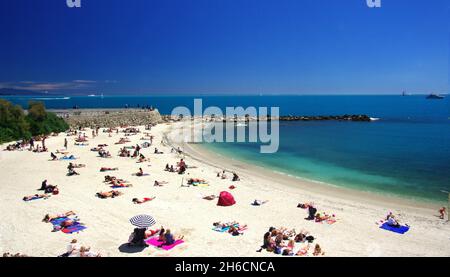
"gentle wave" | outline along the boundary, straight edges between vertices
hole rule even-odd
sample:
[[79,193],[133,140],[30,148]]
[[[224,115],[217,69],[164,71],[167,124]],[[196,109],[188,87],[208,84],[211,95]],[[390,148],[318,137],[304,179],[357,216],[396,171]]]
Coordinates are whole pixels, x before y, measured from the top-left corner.
[[34,100],[68,100],[72,98],[68,97],[58,97],[50,98],[41,97],[37,98],[31,98]]

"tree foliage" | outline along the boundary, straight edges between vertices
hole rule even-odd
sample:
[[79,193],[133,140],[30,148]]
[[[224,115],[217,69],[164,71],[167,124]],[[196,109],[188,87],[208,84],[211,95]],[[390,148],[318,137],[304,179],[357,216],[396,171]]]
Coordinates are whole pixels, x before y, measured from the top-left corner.
[[46,112],[44,104],[41,102],[30,102],[28,112],[27,116],[23,109],[18,105],[14,105],[10,102],[0,98],[0,143],[12,141],[20,139],[27,139],[37,135],[46,135],[55,132],[62,132],[68,129],[69,127],[65,121],[57,116],[53,113]]

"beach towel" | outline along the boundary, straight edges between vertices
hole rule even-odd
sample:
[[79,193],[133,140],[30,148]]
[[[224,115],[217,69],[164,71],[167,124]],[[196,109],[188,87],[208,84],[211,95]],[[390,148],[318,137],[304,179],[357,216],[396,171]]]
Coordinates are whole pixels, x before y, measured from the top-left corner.
[[207,183],[199,183],[195,182],[191,184],[194,186],[201,187],[207,187],[210,185]]
[[35,196],[29,199],[25,200],[22,201],[29,202],[35,200],[41,199],[45,199],[45,198],[37,196]]
[[60,160],[76,160],[76,157],[61,157]]
[[68,234],[76,233],[82,231],[87,228],[83,225],[77,222],[75,222],[74,225],[70,226],[71,227],[67,227],[63,229],[62,228],[62,232]]
[[145,173],[142,175],[138,175],[135,173],[133,173],[132,176],[142,177],[147,176],[151,175],[147,173]]
[[158,239],[157,237],[153,237],[144,241],[148,244],[156,247],[167,251],[185,242],[182,240],[176,240],[175,243],[174,243],[170,245],[165,245],[161,247],[160,247],[163,243],[162,241],[158,241]]
[[62,222],[63,222],[69,219],[68,217],[60,217],[62,218],[57,218],[50,221],[50,223],[51,223],[55,226],[60,226]]
[[395,227],[391,226],[386,222],[380,226],[380,228],[386,230],[394,232],[399,234],[403,234],[409,231],[410,227],[409,226],[405,226]]
[[[213,227],[212,230],[219,232],[228,232],[231,227],[229,226],[225,227]],[[237,222],[237,224],[235,224],[232,226],[239,229],[239,225],[240,226]],[[246,228],[244,229],[242,230],[244,230],[248,229]]]

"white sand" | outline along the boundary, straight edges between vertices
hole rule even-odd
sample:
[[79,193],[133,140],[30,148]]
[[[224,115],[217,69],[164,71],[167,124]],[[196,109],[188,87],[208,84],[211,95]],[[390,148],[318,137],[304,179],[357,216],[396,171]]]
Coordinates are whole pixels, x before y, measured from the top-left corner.
[[[32,256],[56,256],[63,253],[71,239],[77,238],[82,245],[91,246],[93,251],[99,251],[106,256],[275,256],[267,252],[255,253],[262,243],[262,237],[270,226],[306,229],[315,237],[327,256],[450,256],[450,225],[437,217],[437,206],[349,191],[283,176],[208,153],[198,147],[185,147],[188,152],[196,155],[196,159],[186,157],[187,165],[199,167],[188,171],[184,176],[163,171],[166,163],[175,164],[179,159],[178,155],[170,153],[170,147],[159,145],[164,133],[170,126],[164,123],[153,128],[151,132],[155,137],[153,146],[140,151],[147,157],[152,158],[150,163],[138,164],[132,159],[119,157],[115,154],[122,145],[113,145],[122,135],[113,135],[110,139],[105,132],[89,142],[89,146],[81,147],[72,145],[74,137],[68,137],[70,153],[81,158],[74,162],[86,164],[86,168],[77,170],[81,176],[66,177],[68,161],[49,161],[51,153],[14,152],[0,151],[0,175],[2,179],[0,187],[0,252],[20,253]],[[128,219],[137,214],[151,214],[157,221],[156,228],[161,225],[185,236],[186,242],[168,252],[149,247],[137,253],[121,252],[121,245],[126,243],[133,228]],[[52,225],[41,221],[46,213],[56,214],[74,210],[88,229],[78,234],[68,235],[61,232],[51,232]],[[298,203],[312,201],[323,211],[336,214],[338,222],[332,225],[305,221],[306,210],[296,208]],[[94,196],[96,192],[112,190],[103,181],[104,176],[110,174],[132,182],[134,187],[120,189],[125,194],[113,199],[100,199]],[[384,217],[389,210],[401,215],[400,219],[411,226],[411,230],[402,235],[379,229],[375,223]],[[238,221],[250,226],[244,235],[237,237],[212,231],[211,226],[214,221]],[[60,194],[49,199],[26,202],[22,201],[22,196],[35,194],[44,178],[60,188]],[[238,203],[231,207],[218,207],[215,202],[201,199],[200,195],[218,194],[225,190],[231,191]],[[243,180],[235,183],[215,177],[217,172],[223,168],[237,171]],[[203,178],[209,181],[210,187],[179,187],[183,178]],[[110,159],[99,158],[90,148],[103,143],[109,144],[108,149],[114,156]],[[46,144],[52,152],[62,148],[65,134],[47,139]],[[156,196],[155,200],[139,205],[132,204],[131,199]],[[250,204],[254,199],[269,200],[267,204],[256,208]],[[141,167],[151,176],[137,177],[131,175]],[[119,167],[119,171],[99,173],[101,166],[110,167]],[[141,135],[128,137],[133,141],[125,145],[141,144]],[[154,180],[170,182],[162,187],[153,187]],[[155,146],[165,154],[159,155],[152,154]],[[227,190],[231,184],[238,187],[234,190]],[[90,129],[85,132],[90,135]]]

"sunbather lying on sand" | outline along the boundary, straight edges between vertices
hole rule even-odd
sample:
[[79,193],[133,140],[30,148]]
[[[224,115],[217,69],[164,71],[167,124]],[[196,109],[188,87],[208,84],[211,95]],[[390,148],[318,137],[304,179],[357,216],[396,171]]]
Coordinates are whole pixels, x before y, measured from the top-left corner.
[[62,157],[59,159],[64,160],[72,160],[77,158],[73,155],[71,155],[69,156],[66,155]]
[[116,167],[117,168],[102,167],[101,166],[100,172],[112,171],[116,171],[120,169]]
[[75,212],[71,211],[69,211],[62,214],[60,214],[54,215],[46,214],[43,220],[42,221],[47,223],[55,219],[67,217],[73,215],[75,215]]
[[74,145],[77,146],[87,146],[90,144],[85,142],[79,143],[81,142],[75,142]]
[[213,225],[215,228],[222,229],[227,228],[233,226],[240,223],[236,222],[237,221],[223,223],[219,221],[220,222],[214,222]]
[[50,196],[46,194],[34,194],[36,195],[28,196],[23,197],[23,201],[28,201],[36,199],[48,199]]
[[117,145],[118,144],[124,144],[130,142],[130,140],[125,138],[121,138],[118,142],[114,143]]
[[107,175],[106,177],[105,175],[105,181],[103,182],[108,183],[114,185],[122,183],[128,183],[127,181],[119,178],[115,178],[117,177]]
[[252,204],[254,206],[260,206],[268,202],[268,200],[256,200],[256,198]]
[[210,196],[206,196],[202,197],[202,199],[209,200],[213,200],[219,197],[215,195],[208,195]]
[[317,213],[315,216],[315,222],[320,222],[332,219],[333,216],[326,214]]
[[155,186],[157,186],[162,187],[164,183],[165,184],[168,184],[168,182],[164,181],[159,181],[155,180],[154,185]]
[[237,227],[236,225],[232,225],[228,231],[228,233],[229,233],[234,236],[243,235],[244,231],[247,229],[247,225],[243,225],[237,224]]
[[114,191],[104,192],[100,192],[96,193],[96,196],[102,199],[110,198],[114,198],[123,194],[123,193],[116,190],[112,190]]
[[72,164],[72,167],[75,168],[84,168],[87,166],[84,164]]
[[206,184],[207,182],[206,180],[197,178],[191,178],[187,180],[188,184],[192,184],[196,183],[201,184]]
[[132,184],[118,183],[117,184],[113,184],[109,187],[114,188],[126,188],[134,186]]
[[133,198],[132,201],[134,204],[140,204],[154,200],[157,197],[152,197],[150,198],[143,198],[143,200],[139,200],[138,198]]

